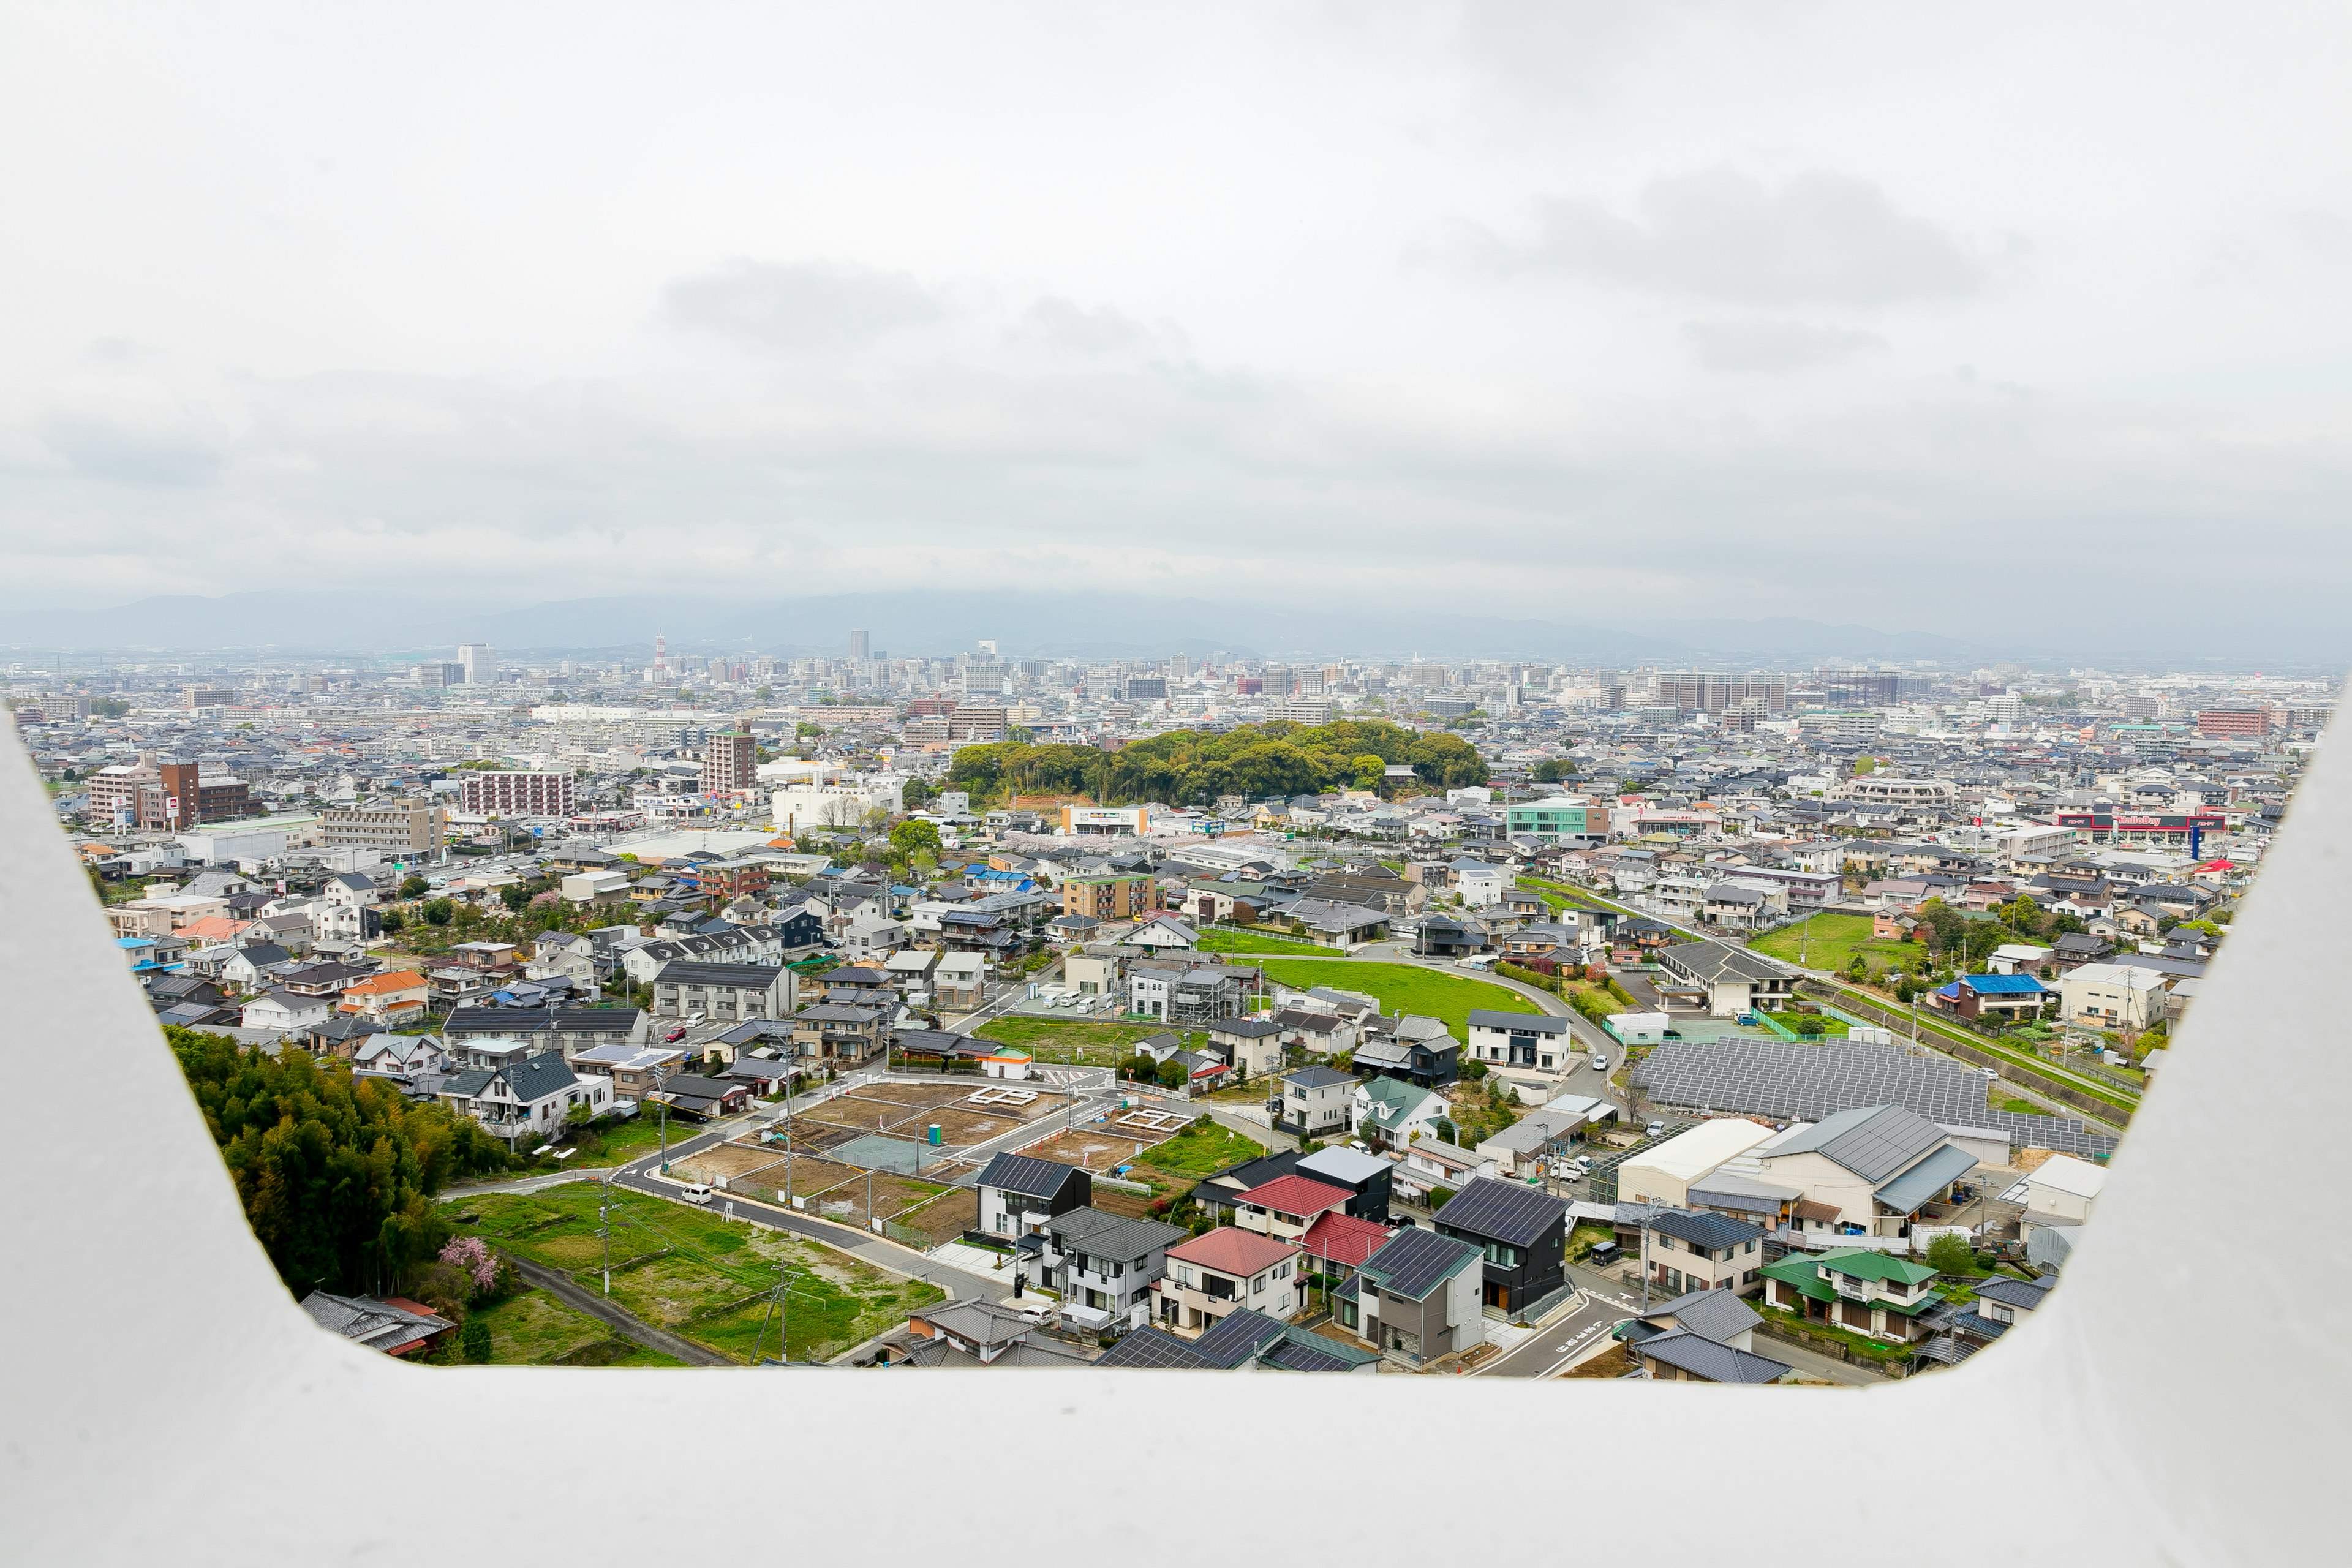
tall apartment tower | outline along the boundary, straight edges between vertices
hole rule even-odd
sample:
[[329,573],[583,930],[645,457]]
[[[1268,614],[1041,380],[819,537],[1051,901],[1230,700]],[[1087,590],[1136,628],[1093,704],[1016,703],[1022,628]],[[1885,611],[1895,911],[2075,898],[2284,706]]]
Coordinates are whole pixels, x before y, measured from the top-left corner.
[[464,683],[469,686],[495,685],[497,680],[497,665],[493,647],[488,644],[466,644],[457,647],[458,662],[463,667]]
[[867,631],[860,629],[851,631],[849,635],[849,657],[855,661],[864,661],[869,658],[869,638]]
[[753,790],[756,784],[756,752],[753,736],[743,732],[715,732],[709,737],[703,753],[700,778],[700,790],[707,795]]

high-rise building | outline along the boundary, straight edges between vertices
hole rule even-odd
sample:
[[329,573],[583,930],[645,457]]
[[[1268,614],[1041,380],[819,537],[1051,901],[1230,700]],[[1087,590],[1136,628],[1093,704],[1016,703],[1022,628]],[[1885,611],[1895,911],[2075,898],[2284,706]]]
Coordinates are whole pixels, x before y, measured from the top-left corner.
[[497,684],[497,665],[493,647],[488,644],[468,644],[458,647],[458,661],[463,668],[464,684],[470,686],[488,686]]
[[1126,696],[1129,701],[1163,700],[1168,696],[1166,678],[1132,676],[1126,681]]
[[849,657],[854,660],[862,661],[869,658],[869,642],[867,630],[858,629],[849,632]]
[[700,789],[707,794],[721,794],[751,790],[756,784],[756,749],[753,736],[741,732],[715,732],[708,738],[703,752],[700,777]]
[[465,667],[453,661],[433,660],[415,667],[415,678],[420,689],[433,690],[444,689],[460,684],[465,679]]
[[1704,711],[1718,715],[1749,701],[1760,701],[1769,711],[1786,710],[1788,686],[1786,676],[1763,674],[1738,675],[1709,671],[1664,671],[1656,675],[1656,705],[1685,711]]
[[961,672],[960,688],[964,694],[999,694],[1004,690],[1006,667],[1000,663],[973,662],[965,666]]

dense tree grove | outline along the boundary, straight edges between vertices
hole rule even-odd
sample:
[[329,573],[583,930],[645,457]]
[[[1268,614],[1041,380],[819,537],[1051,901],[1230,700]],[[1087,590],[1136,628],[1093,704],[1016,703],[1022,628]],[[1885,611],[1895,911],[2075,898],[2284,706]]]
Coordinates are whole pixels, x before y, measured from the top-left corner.
[[471,1121],[439,1107],[412,1105],[388,1082],[354,1079],[348,1066],[287,1047],[274,1057],[220,1035],[169,1027],[164,1031],[238,1190],[249,1223],[290,1289],[299,1297],[316,1288],[342,1292],[392,1289],[431,1261],[448,1236],[430,1200],[449,1179],[503,1169],[509,1152]]
[[1456,735],[1422,734],[1380,721],[1348,721],[1309,728],[1278,721],[1217,734],[1181,730],[1141,740],[1113,752],[1084,745],[1005,742],[958,751],[950,772],[950,784],[988,803],[1021,795],[1082,795],[1104,805],[1159,802],[1178,805],[1209,805],[1226,794],[1259,798],[1378,785],[1385,766],[1410,764],[1422,783],[1435,789],[1485,784],[1487,769],[1472,744]]

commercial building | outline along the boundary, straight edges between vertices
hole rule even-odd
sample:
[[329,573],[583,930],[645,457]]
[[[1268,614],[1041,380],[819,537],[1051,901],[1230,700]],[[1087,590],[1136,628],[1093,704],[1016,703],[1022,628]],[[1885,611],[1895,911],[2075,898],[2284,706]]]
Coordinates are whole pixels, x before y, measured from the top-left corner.
[[1149,807],[1142,805],[1108,807],[1066,805],[1061,807],[1061,832],[1073,836],[1147,836],[1150,828]]
[[320,839],[326,848],[370,848],[389,858],[406,859],[432,857],[441,850],[446,824],[441,808],[427,802],[402,800],[366,805],[327,809],[320,815]]
[[497,683],[497,663],[493,647],[487,644],[460,645],[457,651],[459,663],[462,668],[464,684],[470,686],[489,686]]
[[1565,844],[1586,848],[1605,842],[1609,830],[1609,812],[1585,795],[1563,795],[1506,807],[1506,831],[1510,837],[1531,837],[1548,844]]
[[470,771],[460,773],[459,807],[467,814],[507,816],[570,816],[574,808],[575,776],[569,772]]
[[1775,1135],[1769,1125],[1739,1118],[1708,1120],[1622,1161],[1617,1168],[1617,1201],[1657,1204],[1679,1209],[1688,1206],[1690,1188],[1730,1161],[1757,1148]]

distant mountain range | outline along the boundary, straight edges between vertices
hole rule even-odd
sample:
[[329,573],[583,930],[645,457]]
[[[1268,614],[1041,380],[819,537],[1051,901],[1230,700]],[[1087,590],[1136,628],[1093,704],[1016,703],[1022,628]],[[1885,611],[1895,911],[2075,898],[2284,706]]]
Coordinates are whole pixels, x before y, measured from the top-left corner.
[[1634,665],[1724,659],[1795,665],[1842,659],[1937,660],[1948,665],[1995,657],[1995,651],[1949,637],[1798,619],[1662,621],[1633,626],[1479,616],[1338,605],[1263,605],[1124,594],[908,592],[733,602],[672,595],[566,600],[524,605],[404,601],[396,596],[254,592],[211,597],[164,595],[99,611],[43,606],[0,612],[0,644],[18,651],[256,652],[364,656],[447,654],[458,642],[490,642],[505,656],[647,658],[656,633],[681,653],[751,649],[782,656],[843,655],[853,629],[866,631],[871,647],[898,657],[948,656],[993,638],[1007,657],[1130,658],[1221,654],[1248,658],[1517,658]]

